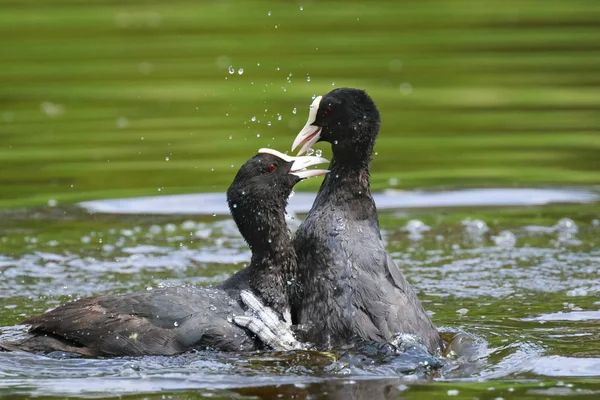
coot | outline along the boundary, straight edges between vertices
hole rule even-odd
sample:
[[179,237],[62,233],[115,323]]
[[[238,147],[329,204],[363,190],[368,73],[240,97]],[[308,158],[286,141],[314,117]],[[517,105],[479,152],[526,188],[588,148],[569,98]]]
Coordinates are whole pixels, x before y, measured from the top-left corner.
[[333,156],[329,174],[325,177],[311,210],[294,237],[294,244],[298,259],[298,280],[293,298],[293,321],[306,326],[306,340],[322,347],[341,345],[351,342],[354,338],[385,343],[399,333],[413,334],[421,338],[431,354],[436,354],[443,348],[443,341],[411,287],[384,247],[380,232],[376,208],[370,191],[369,170],[374,144],[380,128],[380,114],[372,99],[362,90],[341,87],[315,99],[310,107],[309,120],[295,139],[292,150],[300,146],[300,155],[318,141],[325,141],[332,144]]
[[[250,264],[220,285],[213,288],[197,287],[173,287],[122,295],[104,295],[80,299],[24,321],[23,324],[30,325],[29,336],[21,341],[0,344],[3,349],[47,353],[56,351],[74,353],[88,357],[110,356],[171,355],[194,349],[210,348],[225,351],[243,351],[254,350],[263,346],[253,333],[236,323],[256,329],[244,315],[243,299],[252,299],[252,294],[281,315],[289,315],[288,279],[285,275],[295,273],[296,261],[290,234],[285,223],[285,208],[293,186],[303,178],[325,174],[326,170],[305,170],[310,166],[328,161],[319,157],[291,157],[270,149],[263,149],[241,167],[227,193],[227,200],[236,225],[253,252]],[[275,335],[283,349],[290,345],[288,332],[272,332],[264,336],[258,327],[258,336],[270,340]]]

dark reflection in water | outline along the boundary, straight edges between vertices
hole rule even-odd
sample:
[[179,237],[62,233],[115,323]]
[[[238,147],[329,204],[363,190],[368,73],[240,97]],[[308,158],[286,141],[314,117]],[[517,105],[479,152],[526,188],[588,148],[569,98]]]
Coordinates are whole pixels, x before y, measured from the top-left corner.
[[401,394],[407,387],[400,378],[392,379],[387,378],[377,379],[357,380],[339,379],[305,385],[301,384],[286,385],[282,385],[278,387],[265,387],[236,389],[235,392],[243,395],[257,397],[261,399],[318,399],[323,398],[339,400],[362,400],[366,399],[373,400],[381,400],[402,399],[406,398]]

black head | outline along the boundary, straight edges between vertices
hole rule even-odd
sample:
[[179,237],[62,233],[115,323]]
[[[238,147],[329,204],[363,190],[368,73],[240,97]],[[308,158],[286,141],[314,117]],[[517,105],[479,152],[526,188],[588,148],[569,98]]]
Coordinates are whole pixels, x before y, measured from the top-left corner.
[[291,157],[271,149],[260,149],[259,153],[246,162],[238,172],[227,192],[227,200],[232,215],[240,231],[252,248],[257,237],[265,237],[264,233],[271,228],[278,229],[285,229],[280,226],[276,227],[272,225],[284,221],[285,209],[289,197],[295,184],[308,177],[322,175],[328,172],[327,170],[306,170],[305,168],[314,165],[328,162],[325,158],[307,156]]
[[295,139],[293,149],[302,144],[299,154],[303,153],[315,143],[319,141],[325,141],[331,143],[335,158],[345,155],[364,157],[370,157],[380,126],[380,116],[377,108],[372,100],[365,91],[351,88],[338,88],[321,97],[317,97],[313,102],[309,114],[309,118],[305,126]]

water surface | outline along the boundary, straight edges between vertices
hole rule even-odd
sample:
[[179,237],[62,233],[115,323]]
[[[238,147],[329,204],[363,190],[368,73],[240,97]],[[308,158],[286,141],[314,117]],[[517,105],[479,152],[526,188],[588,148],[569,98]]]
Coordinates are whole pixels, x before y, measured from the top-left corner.
[[[383,231],[388,249],[417,291],[435,324],[446,332],[464,331],[471,335],[475,351],[446,361],[441,370],[431,374],[420,358],[409,355],[377,355],[364,348],[330,354],[302,351],[285,353],[231,354],[200,352],[171,357],[120,358],[103,360],[61,359],[18,353],[0,353],[0,395],[21,396],[160,398],[164,395],[175,398],[230,397],[289,398],[435,398],[447,396],[461,398],[594,398],[600,394],[600,215],[597,203],[496,207],[393,209],[380,212]],[[249,262],[250,253],[229,216],[196,215],[183,201],[180,209],[171,203],[170,214],[149,215],[90,213],[78,207],[50,207],[4,212],[0,243],[0,322],[3,339],[22,335],[24,327],[12,326],[26,317],[76,298],[101,293],[121,293],[170,285],[218,283]],[[521,193],[537,193],[536,205],[570,199],[551,195],[577,196],[570,201],[593,201],[594,190],[566,191],[555,189]],[[429,193],[403,193],[402,202],[410,197],[436,199],[458,194]],[[516,198],[511,190],[495,192],[502,199]],[[128,205],[150,204],[147,199],[127,200]],[[289,221],[293,229],[301,220],[302,214]],[[150,213],[153,209],[143,207],[136,212]],[[155,205],[166,199],[156,198]]]
[[[478,206],[503,206],[542,205],[552,203],[572,203],[591,202],[599,198],[599,194],[589,189],[521,188],[504,188],[502,189],[470,189],[447,191],[406,191],[390,189],[373,195],[378,209],[422,208],[443,207]],[[201,193],[194,194],[142,197],[81,202],[81,206],[91,212],[137,214],[229,214],[224,193]],[[293,195],[290,199],[287,211],[291,213],[301,212],[305,213],[309,211],[314,201],[316,193],[304,193],[300,192]]]

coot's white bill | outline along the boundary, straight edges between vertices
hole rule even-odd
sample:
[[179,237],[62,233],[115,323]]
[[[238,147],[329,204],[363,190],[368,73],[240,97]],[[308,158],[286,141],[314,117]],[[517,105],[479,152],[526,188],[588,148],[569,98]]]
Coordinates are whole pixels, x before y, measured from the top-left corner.
[[308,120],[305,125],[295,139],[292,148],[292,152],[300,145],[302,145],[298,153],[298,155],[305,153],[309,148],[319,140],[321,131],[321,127],[312,125],[316,119],[322,96],[317,96],[314,100],[310,107]]
[[311,170],[305,169],[311,166],[326,163],[330,161],[322,157],[312,156],[290,156],[273,149],[267,148],[262,148],[257,152],[273,155],[287,162],[293,162],[289,174],[292,174],[302,179],[323,175],[329,172],[329,170],[325,170],[313,169]]

